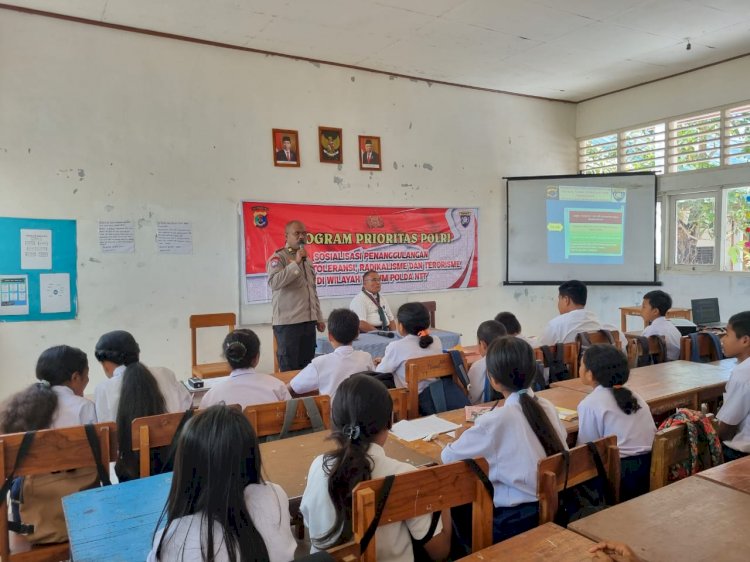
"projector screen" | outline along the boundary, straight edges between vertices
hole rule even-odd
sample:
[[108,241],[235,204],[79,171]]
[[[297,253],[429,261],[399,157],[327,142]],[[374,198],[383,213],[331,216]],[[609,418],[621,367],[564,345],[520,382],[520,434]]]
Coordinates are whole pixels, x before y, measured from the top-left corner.
[[527,177],[506,178],[507,225],[506,284],[557,284],[570,279],[577,279],[590,284],[645,285],[656,284],[655,243],[656,176],[652,173]]

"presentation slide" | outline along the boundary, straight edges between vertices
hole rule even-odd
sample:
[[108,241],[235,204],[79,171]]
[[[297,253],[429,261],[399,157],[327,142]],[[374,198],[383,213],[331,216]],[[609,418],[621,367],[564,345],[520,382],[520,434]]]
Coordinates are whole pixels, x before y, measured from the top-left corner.
[[507,265],[505,282],[509,284],[554,284],[574,278],[589,283],[647,285],[656,283],[655,253],[656,205],[656,176],[649,173],[519,177],[507,178]]
[[622,264],[624,259],[624,232],[626,201],[626,190],[607,187],[580,187],[559,185],[548,187],[546,191],[547,242],[548,263],[606,264]]

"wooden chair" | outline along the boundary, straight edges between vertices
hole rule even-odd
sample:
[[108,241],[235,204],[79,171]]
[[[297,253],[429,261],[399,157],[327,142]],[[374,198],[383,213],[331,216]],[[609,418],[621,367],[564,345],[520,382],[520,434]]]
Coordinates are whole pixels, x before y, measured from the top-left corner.
[[[716,361],[723,359],[723,357],[718,356],[710,338],[708,334],[702,333],[698,333],[698,353],[700,360],[705,362]],[[692,351],[692,342],[690,336],[683,336],[680,340],[680,359],[682,360],[691,361]]]
[[[579,344],[576,342],[572,342],[563,344],[563,361],[566,365],[571,376],[574,377],[578,377],[579,357]],[[545,364],[545,367],[550,367],[544,361],[544,357],[540,348],[534,348],[535,358]],[[554,357],[556,355],[558,346],[554,345],[549,347]]]
[[[669,478],[669,471],[671,467],[689,458],[689,447],[687,433],[687,428],[684,424],[658,431],[655,436],[652,449],[652,454],[650,482],[650,491],[663,487],[670,483]],[[709,468],[711,464],[708,448],[705,443],[700,443],[699,452],[705,468]],[[718,422],[712,414],[707,414],[716,430],[718,430]]]
[[[384,506],[379,526],[397,522],[464,504],[472,503],[472,550],[475,552],[492,545],[493,499],[470,467],[465,462],[456,462],[396,475],[390,494]],[[384,483],[384,478],[358,483],[353,492],[353,503],[352,526],[355,543],[359,543],[375,516],[377,499]],[[376,534],[360,557],[363,562],[374,562],[376,558]],[[489,469],[486,459],[477,458],[476,462],[487,475]]]
[[408,419],[408,390],[405,388],[396,388],[392,389],[389,389],[389,393],[393,401],[393,422],[395,423],[399,421]]
[[[441,354],[406,360],[405,365],[405,378],[408,391],[408,419],[414,419],[419,417],[419,397],[418,386],[420,381],[428,379],[452,376],[456,384],[460,389],[465,390],[463,385],[456,374],[452,359],[448,353],[441,353]],[[462,352],[463,363],[468,372],[465,357]]]
[[[257,437],[266,437],[272,435],[278,435],[282,430],[287,408],[289,404],[288,400],[270,403],[248,406],[242,411],[256,430]],[[292,423],[288,430],[295,431],[312,428],[312,424],[303,402],[300,398],[297,402],[297,409]],[[310,397],[314,401],[320,413],[325,428],[330,430],[330,397],[325,395]]]
[[[654,335],[648,337],[648,342],[649,346],[648,353],[657,363],[662,363],[666,362],[666,341],[664,336],[658,336]],[[626,348],[626,352],[628,359],[628,363],[631,368],[637,367],[639,358],[644,354],[638,342],[638,338],[626,336],[627,340]]]
[[[607,337],[603,334],[601,330],[597,330],[593,331],[582,332],[588,337],[591,344],[609,344],[610,342]],[[621,348],[621,341],[620,332],[617,330],[604,330],[609,332],[612,336],[615,342],[616,346]]]
[[235,330],[236,320],[236,315],[233,313],[217,313],[213,314],[207,314],[191,315],[189,320],[191,332],[191,349],[192,375],[201,378],[211,378],[226,375],[231,372],[231,367],[225,362],[206,363],[198,364],[197,359],[197,329],[202,328],[227,326],[230,333]]
[[[185,411],[138,418],[134,419],[131,425],[131,447],[134,452],[140,452],[139,476],[143,478],[151,475],[150,456],[151,449],[167,446],[172,443],[180,423],[185,415]],[[204,410],[194,410],[192,415],[199,415]],[[240,405],[229,405],[232,409],[240,410]]]
[[[565,487],[565,462],[562,454],[557,454],[538,461],[538,492],[540,516],[539,525],[553,521],[559,505],[558,495]],[[607,475],[608,483],[612,490],[615,502],[619,502],[620,464],[619,453],[616,436],[610,436],[594,441],[601,456]],[[598,476],[596,465],[586,444],[570,449],[570,458],[568,474],[568,488],[594,478]]]
[[[48,474],[57,471],[97,467],[83,425],[65,428],[38,431],[28,452],[21,465],[15,469],[15,477]],[[69,559],[70,555],[68,543],[32,546],[23,536],[8,532],[8,510],[5,504],[0,510],[0,559],[4,562],[56,562]],[[4,482],[13,471],[15,463],[24,433],[0,435],[0,476]],[[95,424],[101,452],[101,462],[106,467],[116,459],[117,452],[116,425],[112,422]]]
[[361,554],[359,544],[354,542],[349,542],[349,543],[328,549],[327,552],[331,555],[335,562],[360,562],[360,558]]
[[273,354],[274,368],[274,372],[280,372],[278,357],[277,353],[278,347],[277,339],[275,333],[272,334],[273,340]]
[[422,301],[421,303],[426,307],[430,315],[430,327],[435,329],[436,325],[436,301]]

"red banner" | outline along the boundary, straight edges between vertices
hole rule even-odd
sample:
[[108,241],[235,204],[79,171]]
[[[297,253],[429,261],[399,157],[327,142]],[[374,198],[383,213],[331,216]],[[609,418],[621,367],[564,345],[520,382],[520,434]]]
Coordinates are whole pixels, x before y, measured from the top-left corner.
[[380,272],[383,292],[414,292],[477,287],[478,269],[478,210],[474,208],[422,208],[366,207],[243,202],[245,302],[249,304],[270,301],[271,293],[267,284],[266,263],[272,253],[285,245],[285,226],[289,221],[298,220],[304,224],[308,233],[305,247],[315,270],[319,297],[324,298],[351,296],[360,290],[363,273],[371,269]]

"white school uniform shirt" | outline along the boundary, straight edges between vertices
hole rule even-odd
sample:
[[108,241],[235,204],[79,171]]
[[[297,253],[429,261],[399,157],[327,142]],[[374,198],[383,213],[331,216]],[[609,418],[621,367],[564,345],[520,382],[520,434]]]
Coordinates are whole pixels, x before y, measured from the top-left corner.
[[53,391],[58,396],[58,403],[49,429],[53,429],[97,423],[96,408],[94,402],[80,396],[76,395],[72,389],[63,385],[56,385],[51,387]]
[[[375,296],[370,293],[365,294],[365,291],[361,291],[350,301],[349,309],[355,313],[361,321],[365,321],[376,327],[381,325],[381,321],[377,306],[367,295],[371,295],[377,300]],[[380,292],[380,306],[384,312],[388,323],[394,320],[394,316],[384,295]],[[389,328],[386,325],[385,329]]]
[[[394,373],[394,381],[397,387],[406,387],[405,372],[405,362],[410,359],[441,354],[442,352],[442,344],[440,340],[437,336],[432,336],[433,340],[432,344],[424,349],[419,346],[419,336],[409,334],[402,338],[394,341],[388,344],[381,362],[376,368],[377,372]],[[420,393],[436,379],[427,379],[419,382],[418,389]]]
[[[308,474],[306,487],[302,497],[300,509],[311,539],[324,536],[335,523],[335,510],[328,491],[328,477],[324,468],[324,456],[320,455],[313,461]],[[425,537],[431,525],[432,515],[427,514],[400,522],[379,526],[375,534],[376,558],[379,562],[413,562],[411,536],[418,540]],[[372,462],[372,479],[409,472],[417,469],[412,465],[387,457],[383,448],[373,442],[368,449],[367,454]],[[433,536],[442,531],[442,524],[439,520]],[[319,551],[312,539],[311,553]]]
[[316,357],[290,381],[290,386],[298,395],[318,390],[321,395],[328,395],[333,399],[338,386],[351,375],[360,372],[374,370],[372,356],[365,351],[354,350],[351,345],[337,347],[333,352]]
[[725,445],[735,450],[750,454],[750,359],[746,359],[735,366],[727,383],[724,395],[724,403],[717,415],[718,420],[728,425],[739,426],[737,432],[730,440],[724,441]]
[[[519,393],[513,393],[505,400],[504,405],[486,413],[477,419],[473,427],[464,432],[458,439],[444,448],[440,456],[444,464],[468,458],[483,457],[489,462],[489,472],[488,476],[494,487],[494,506],[499,507],[509,507],[537,501],[537,462],[547,456],[539,440],[526,419],[521,407]],[[559,418],[554,405],[544,398],[538,397],[538,403],[543,409],[556,431],[563,445],[567,450],[566,431]],[[534,398],[534,393],[529,389],[528,395]]]
[[[165,400],[166,409],[169,414],[188,410],[192,405],[192,397],[183,384],[178,381],[173,371],[163,367],[148,367],[148,370],[152,373]],[[98,385],[95,390],[96,415],[99,422],[116,421],[117,412],[123,380],[122,376],[126,369],[126,365],[120,365],[113,372],[113,376]]]
[[472,364],[467,374],[470,383],[469,396],[470,402],[473,404],[478,404],[483,402],[484,391],[487,373],[486,364],[486,357],[482,357]]
[[[249,515],[266,545],[270,562],[288,562],[293,560],[297,544],[291,532],[291,519],[288,506],[289,502],[287,495],[280,486],[267,482],[263,484],[249,484],[244,491],[244,496]],[[201,526],[201,513],[178,518],[170,526],[168,534],[162,547],[160,561],[165,562],[177,561],[192,562],[201,562],[205,559],[201,552],[201,542],[206,543],[207,531],[205,525]],[[222,539],[223,533],[220,523],[215,523],[213,527],[215,562],[229,562],[229,558],[226,546]],[[162,527],[156,534],[146,562],[157,562],[156,550],[164,530]]]
[[602,329],[602,326],[597,317],[594,313],[584,308],[573,310],[567,313],[561,314],[549,321],[542,334],[539,340],[540,345],[552,346],[558,343],[570,343],[575,341],[578,333]]
[[239,404],[244,410],[245,406],[290,400],[291,396],[285,384],[279,379],[270,375],[258,373],[252,368],[236,369],[230,373],[229,378],[217,384],[208,390],[201,400],[200,408],[204,409],[222,402],[228,405]]
[[621,458],[636,456],[650,452],[652,448],[656,427],[649,407],[643,399],[633,391],[633,394],[641,408],[628,415],[618,406],[611,389],[599,385],[579,403],[577,410],[579,421],[577,444],[579,445],[611,435],[617,436],[617,444]]
[[645,337],[656,336],[665,336],[667,359],[670,361],[679,359],[681,334],[675,325],[666,318],[660,316],[653,320],[649,326],[644,329],[641,335]]

